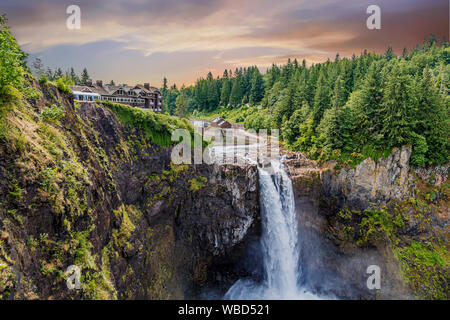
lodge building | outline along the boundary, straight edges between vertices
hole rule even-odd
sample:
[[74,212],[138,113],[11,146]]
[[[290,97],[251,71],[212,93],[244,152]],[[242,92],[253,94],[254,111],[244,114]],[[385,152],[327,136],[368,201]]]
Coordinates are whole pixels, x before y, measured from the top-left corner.
[[159,88],[151,87],[148,82],[143,85],[128,86],[127,84],[117,85],[103,85],[103,81],[99,80],[95,82],[95,84],[89,81],[85,85],[75,86],[71,86],[75,100],[86,101],[95,101],[95,99],[104,100],[115,102],[145,109],[149,109],[160,114],[162,111],[162,96]]

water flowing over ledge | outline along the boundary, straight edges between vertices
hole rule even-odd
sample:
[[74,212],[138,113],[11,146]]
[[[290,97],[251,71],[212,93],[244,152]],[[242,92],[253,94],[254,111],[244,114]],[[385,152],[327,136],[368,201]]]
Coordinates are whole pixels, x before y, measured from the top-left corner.
[[262,214],[262,235],[261,239],[263,251],[264,269],[264,281],[260,283],[247,279],[240,279],[229,289],[224,298],[229,299],[284,299],[288,300],[307,299],[319,299],[319,297],[302,288],[299,284],[302,276],[302,265],[299,259],[300,253],[299,238],[292,183],[280,160],[271,160],[269,169],[265,168],[259,168],[260,197]]

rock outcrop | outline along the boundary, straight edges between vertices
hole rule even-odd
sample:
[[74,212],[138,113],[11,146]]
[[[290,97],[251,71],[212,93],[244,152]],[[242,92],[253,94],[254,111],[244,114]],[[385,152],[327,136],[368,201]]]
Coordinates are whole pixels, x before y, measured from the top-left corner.
[[369,158],[365,160],[354,168],[342,168],[337,173],[334,169],[335,163],[329,163],[324,167],[329,170],[322,171],[321,178],[324,192],[326,196],[333,196],[339,198],[341,206],[346,206],[354,208],[365,209],[372,205],[379,206],[388,202],[394,199],[401,200],[406,198],[411,194],[412,180],[410,176],[410,170],[409,161],[411,153],[411,147],[405,146],[400,149],[395,149],[386,159],[382,158],[377,162]]
[[[302,255],[306,285],[315,290],[334,293],[337,297],[346,298],[368,299],[413,298],[421,297],[434,298],[445,298],[448,293],[448,265],[444,264],[448,241],[448,188],[446,182],[448,178],[448,166],[426,169],[418,169],[410,168],[409,163],[411,147],[396,148],[388,157],[374,161],[368,158],[355,167],[339,167],[336,162],[328,162],[321,166],[300,154],[288,154],[286,162],[287,168],[293,181],[295,199],[300,231],[303,250]],[[382,273],[382,290],[369,290],[366,285],[368,275],[366,271],[369,265],[378,265]],[[419,259],[428,255],[438,257],[437,263]]]
[[[20,141],[1,141],[0,149],[0,298],[28,299],[32,298],[47,299],[177,299],[198,297],[211,280],[216,278],[215,268],[217,264],[232,266],[247,249],[249,235],[257,233],[259,228],[259,208],[257,170],[255,166],[172,165],[171,160],[171,147],[158,146],[149,139],[144,130],[123,125],[109,108],[95,103],[76,103],[52,86],[36,85],[43,97],[29,100],[27,106],[11,114],[9,120],[12,127],[23,129]],[[66,285],[66,270],[71,264],[81,268],[82,281],[81,290],[69,290]],[[44,122],[40,117],[42,110],[57,103],[65,112],[61,120]],[[231,282],[235,277],[232,270],[222,269]]]

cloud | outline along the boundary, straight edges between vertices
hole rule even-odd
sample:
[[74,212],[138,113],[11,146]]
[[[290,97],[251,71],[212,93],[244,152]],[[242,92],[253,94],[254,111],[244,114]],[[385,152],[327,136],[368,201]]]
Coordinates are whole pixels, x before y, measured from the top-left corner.
[[[25,49],[54,65],[71,66],[89,65],[92,73],[103,77],[129,81],[134,78],[152,77],[156,81],[166,75],[173,81],[189,83],[210,70],[221,75],[223,69],[256,64],[262,68],[285,61],[289,57],[301,59],[306,58],[309,63],[320,62],[332,57],[338,52],[345,57],[365,50],[381,52],[390,44],[398,51],[405,46],[409,47],[422,42],[423,38],[431,33],[448,38],[448,0],[430,0],[425,2],[418,0],[348,0],[344,1],[330,0],[307,1],[301,0],[200,0],[104,0],[95,1],[81,0],[70,2],[80,5],[82,12],[82,30],[70,31],[65,26],[67,2],[56,0],[15,0],[2,4],[2,10],[7,12],[12,30]],[[378,4],[382,11],[382,30],[370,31],[365,26],[367,16],[366,9],[369,4]]]

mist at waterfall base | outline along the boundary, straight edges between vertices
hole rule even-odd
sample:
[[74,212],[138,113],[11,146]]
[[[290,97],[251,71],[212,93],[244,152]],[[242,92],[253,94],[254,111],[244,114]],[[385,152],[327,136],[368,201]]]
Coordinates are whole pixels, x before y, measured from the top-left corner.
[[328,298],[317,296],[302,286],[302,266],[300,258],[301,249],[299,240],[298,227],[292,183],[281,162],[272,160],[270,169],[259,168],[260,193],[262,216],[262,229],[261,244],[264,273],[263,279],[241,279],[234,283],[225,295],[223,299],[241,300],[272,299],[281,299],[291,300]]

